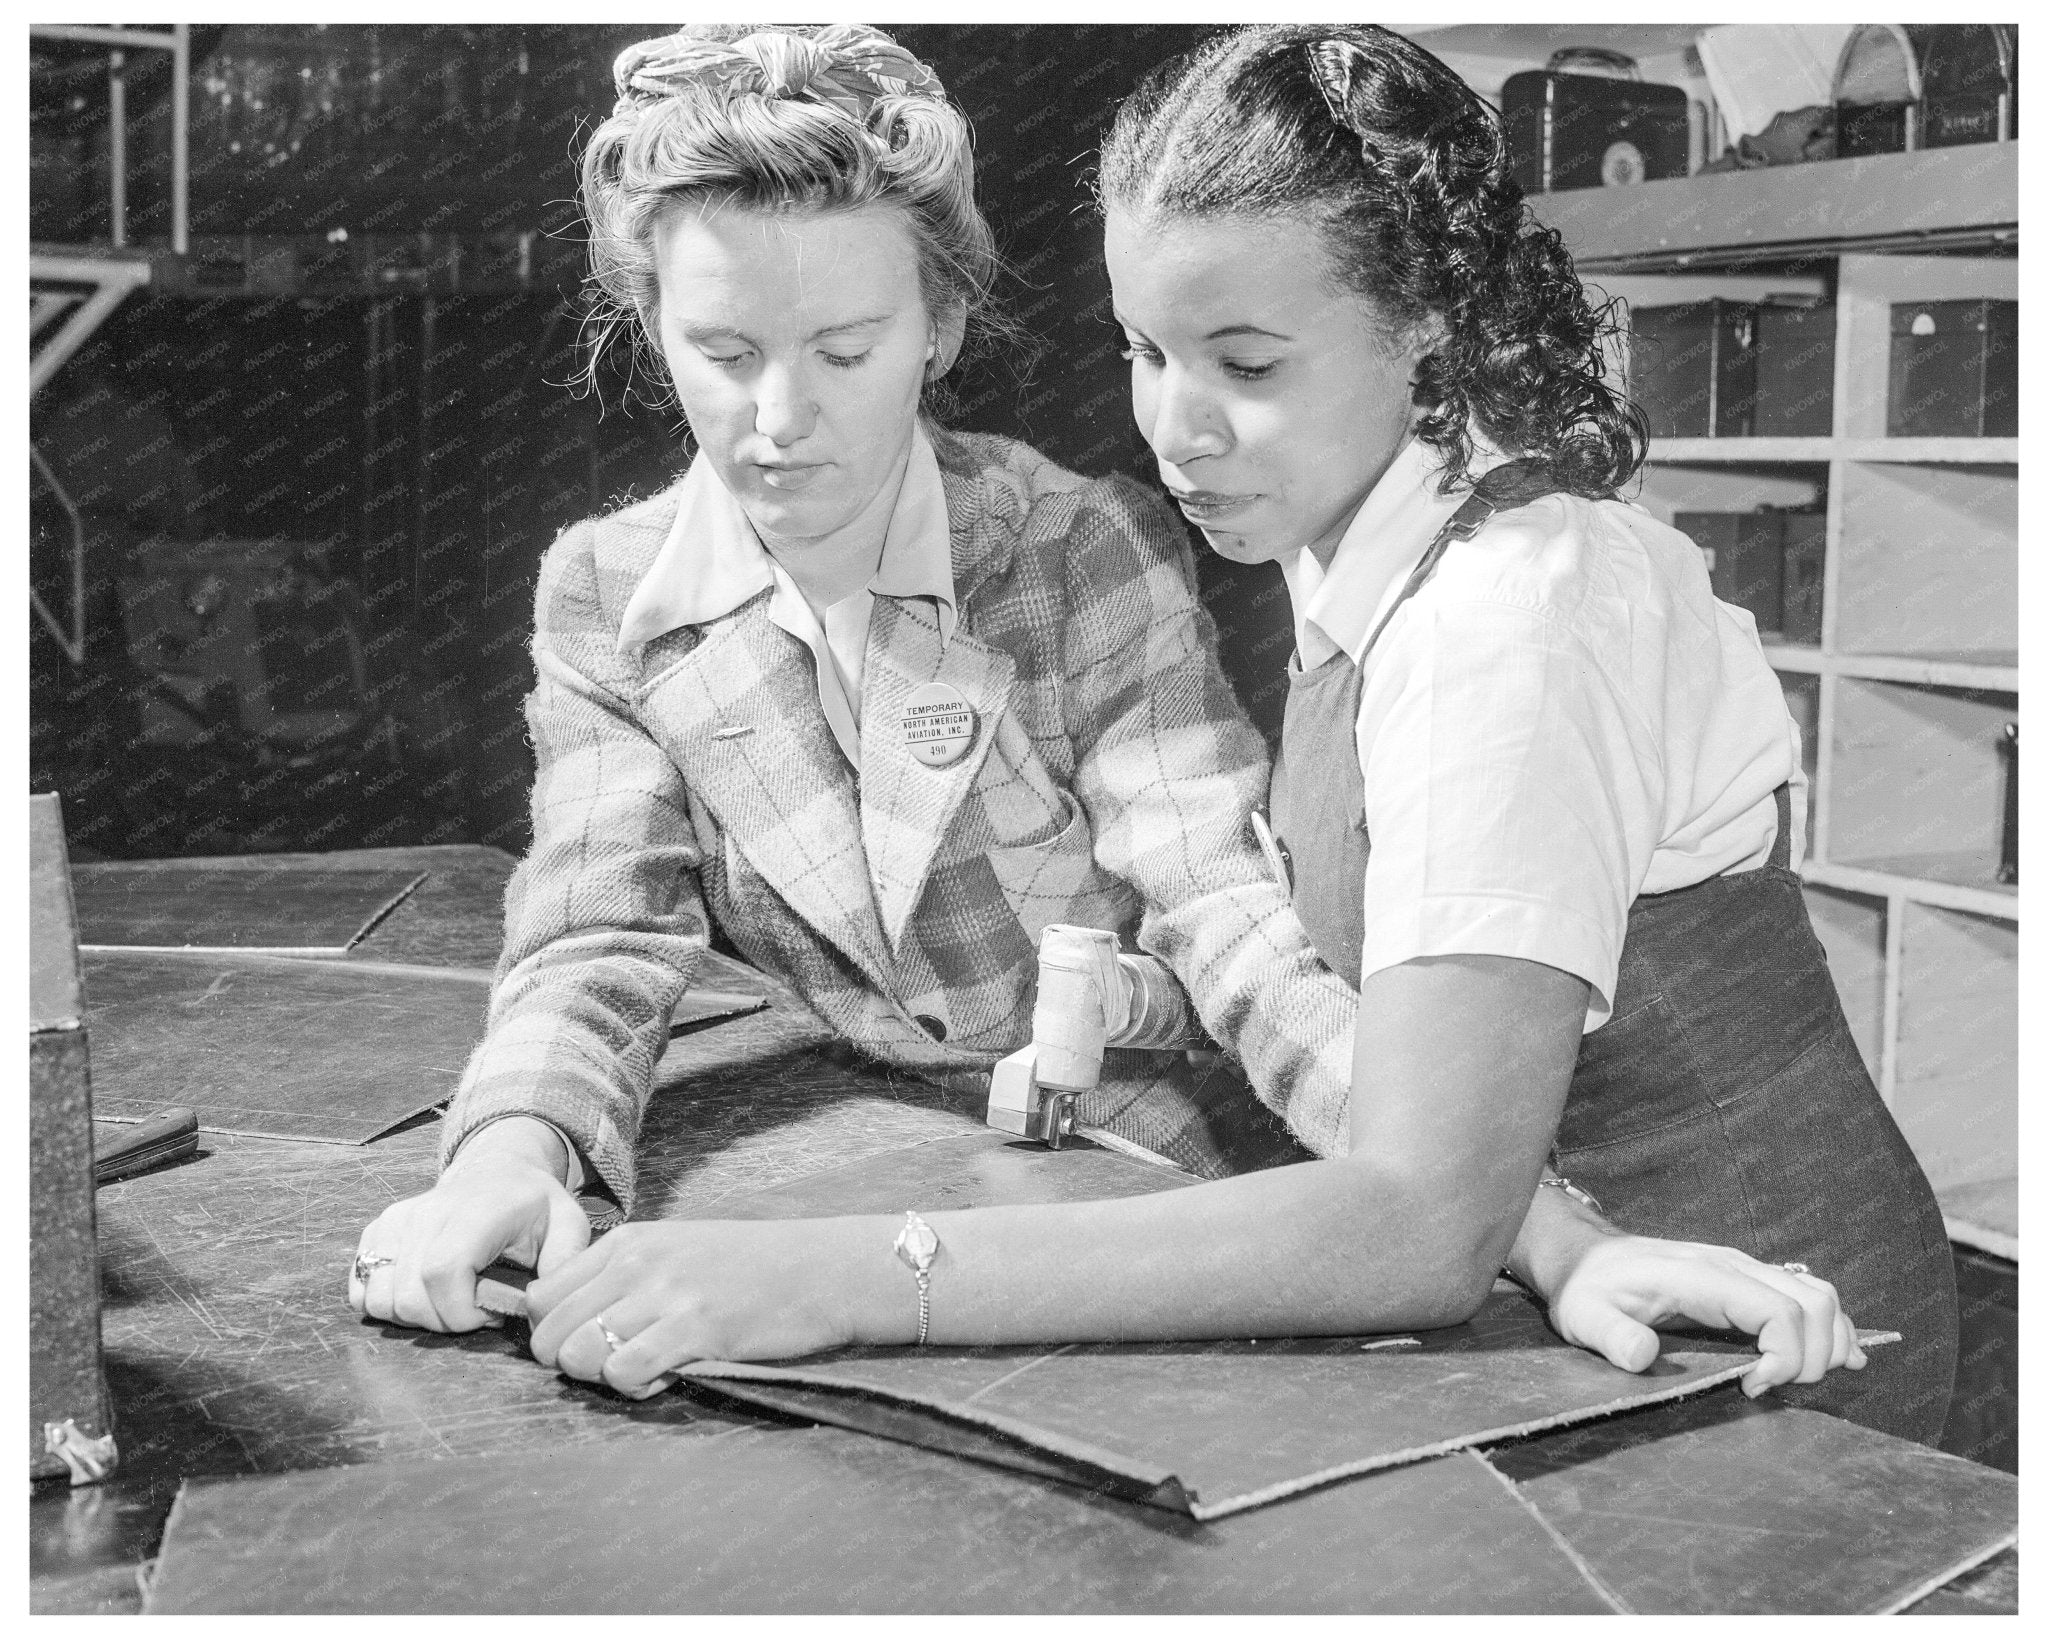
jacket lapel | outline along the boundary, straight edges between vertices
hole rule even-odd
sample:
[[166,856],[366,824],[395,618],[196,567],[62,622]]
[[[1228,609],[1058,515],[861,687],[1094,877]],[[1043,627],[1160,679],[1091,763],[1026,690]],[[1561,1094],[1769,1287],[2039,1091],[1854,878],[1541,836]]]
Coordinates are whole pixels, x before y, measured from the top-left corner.
[[[965,798],[983,772],[1014,675],[1014,660],[973,636],[974,598],[986,583],[1002,579],[1013,560],[1016,528],[1025,513],[1021,495],[990,477],[1010,475],[979,460],[941,429],[929,432],[941,470],[951,539],[957,622],[950,638],[942,641],[936,612],[922,600],[876,599],[865,658],[862,727],[861,822],[874,898],[890,950],[897,949],[929,879],[938,852]],[[976,732],[965,754],[953,764],[934,768],[912,757],[903,733],[903,713],[910,692],[934,681],[959,692],[976,714]]]
[[[943,645],[935,613],[922,602],[877,598],[871,618],[865,668],[861,742],[860,825],[881,926],[892,950],[898,946],[928,880],[937,851],[988,757],[996,723],[1007,704],[1015,664],[1009,656],[980,642],[961,624]],[[976,713],[975,734],[966,752],[954,763],[936,768],[912,756],[902,726],[909,694],[929,682],[954,690]]]
[[850,774],[819,708],[808,655],[801,643],[768,620],[766,593],[724,618],[702,627],[702,640],[647,688],[645,717],[688,782],[743,856],[804,922],[855,961],[881,989],[888,989],[891,961],[881,941],[861,849],[861,820]]

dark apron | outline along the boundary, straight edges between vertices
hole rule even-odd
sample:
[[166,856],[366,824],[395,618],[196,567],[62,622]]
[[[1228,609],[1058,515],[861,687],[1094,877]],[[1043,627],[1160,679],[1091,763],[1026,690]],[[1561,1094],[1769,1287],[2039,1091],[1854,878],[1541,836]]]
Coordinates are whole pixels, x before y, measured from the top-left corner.
[[[1929,1443],[1941,1434],[1957,1361],[1957,1312],[1952,1257],[1940,1213],[1923,1173],[1871,1081],[1852,1038],[1789,858],[1789,798],[1780,787],[1778,836],[1768,865],[1636,900],[1630,907],[1610,1020],[1584,1038],[1556,1137],[1555,1167],[1597,1197],[1611,1221],[1634,1233],[1735,1246],[1766,1262],[1802,1261],[1834,1284],[1856,1325],[1900,1331],[1905,1342],[1869,1350],[1868,1368],[1779,1391],[1786,1400]],[[1294,906],[1325,961],[1354,987],[1360,983],[1364,878],[1370,848],[1355,735],[1364,673],[1342,653],[1308,673],[1292,667],[1281,753],[1272,782],[1275,829],[1291,862]],[[1469,499],[1433,542],[1365,647],[1369,653],[1395,611],[1422,585],[1452,541],[1469,540],[1494,513],[1552,492],[1536,471]]]

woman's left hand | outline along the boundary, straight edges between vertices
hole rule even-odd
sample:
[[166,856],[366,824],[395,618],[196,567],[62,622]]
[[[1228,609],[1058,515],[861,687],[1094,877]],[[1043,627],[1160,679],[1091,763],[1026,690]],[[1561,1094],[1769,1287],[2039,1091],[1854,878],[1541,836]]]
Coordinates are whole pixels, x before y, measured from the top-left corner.
[[1750,1398],[1785,1382],[1814,1382],[1836,1367],[1861,1370],[1866,1358],[1833,1286],[1819,1276],[1760,1261],[1730,1247],[1609,1233],[1591,1240],[1550,1300],[1551,1323],[1566,1340],[1599,1353],[1626,1370],[1643,1371],[1656,1359],[1659,1345],[1654,1327],[1675,1320],[1754,1334],[1763,1359],[1741,1379]]
[[[625,1224],[526,1289],[533,1352],[541,1363],[633,1398],[647,1398],[668,1386],[673,1370],[696,1359],[764,1359],[804,1355],[853,1341],[848,1304],[858,1281],[844,1266],[851,1221],[842,1219],[763,1222],[678,1221]],[[890,1259],[888,1231],[878,1231],[872,1261]]]

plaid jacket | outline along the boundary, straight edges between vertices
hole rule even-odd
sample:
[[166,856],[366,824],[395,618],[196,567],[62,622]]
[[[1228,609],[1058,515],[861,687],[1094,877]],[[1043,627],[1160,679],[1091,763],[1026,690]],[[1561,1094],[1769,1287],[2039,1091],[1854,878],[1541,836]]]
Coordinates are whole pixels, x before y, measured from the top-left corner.
[[[477,1125],[512,1112],[544,1116],[571,1136],[621,1202],[631,1205],[634,1140],[673,1009],[707,940],[707,914],[750,962],[786,981],[834,1032],[877,1060],[937,1077],[980,1071],[1029,1040],[1038,931],[1054,920],[1111,928],[1165,960],[1186,987],[1207,1030],[1236,1054],[1258,1095],[1312,1151],[1343,1151],[1356,998],[1320,961],[1257,850],[1247,818],[1266,791],[1267,759],[1218,670],[1183,530],[1134,484],[1079,479],[1008,439],[935,432],[951,530],[958,626],[947,644],[922,600],[876,599],[869,637],[858,779],[833,744],[802,644],[768,620],[766,592],[724,617],[620,650],[621,616],[676,515],[673,490],[564,532],[540,571],[528,717],[538,760],[532,849],[508,886],[507,934],[486,1028],[445,1123],[444,1160]],[[1175,1054],[1114,1054],[1081,1117],[1204,1172],[1220,1171],[1189,1111],[1220,1096]],[[931,680],[952,686],[974,706],[979,726],[966,756],[940,769],[913,759],[898,728],[905,697]]]

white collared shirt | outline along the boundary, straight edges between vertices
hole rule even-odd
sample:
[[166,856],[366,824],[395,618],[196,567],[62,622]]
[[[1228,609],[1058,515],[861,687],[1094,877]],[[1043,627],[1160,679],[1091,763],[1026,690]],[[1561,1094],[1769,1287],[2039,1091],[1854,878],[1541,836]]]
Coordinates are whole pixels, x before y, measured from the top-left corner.
[[693,461],[680,487],[680,504],[670,533],[627,604],[617,647],[638,646],[682,625],[700,624],[722,617],[772,586],[768,618],[811,650],[821,708],[837,744],[857,772],[860,766],[860,710],[867,634],[875,596],[930,598],[935,603],[942,642],[950,640],[956,621],[949,524],[938,460],[922,427],[917,428],[875,573],[867,586],[824,608],[822,620],[784,568],[766,551],[743,510],[701,452]]
[[[1715,601],[1698,547],[1633,505],[1555,495],[1493,522],[1470,541],[1453,542],[1430,578],[1391,620],[1366,661],[1356,736],[1371,848],[1366,874],[1362,976],[1422,956],[1457,953],[1521,956],[1577,974],[1594,987],[1586,1029],[1607,1020],[1632,900],[1766,863],[1776,835],[1775,788],[1791,781],[1793,864],[1801,855],[1806,794],[1796,730],[1749,613]],[[1282,560],[1304,668],[1342,651],[1356,661],[1426,548],[1465,496],[1436,493],[1437,455],[1411,441],[1370,494],[1324,570],[1305,549]]]

